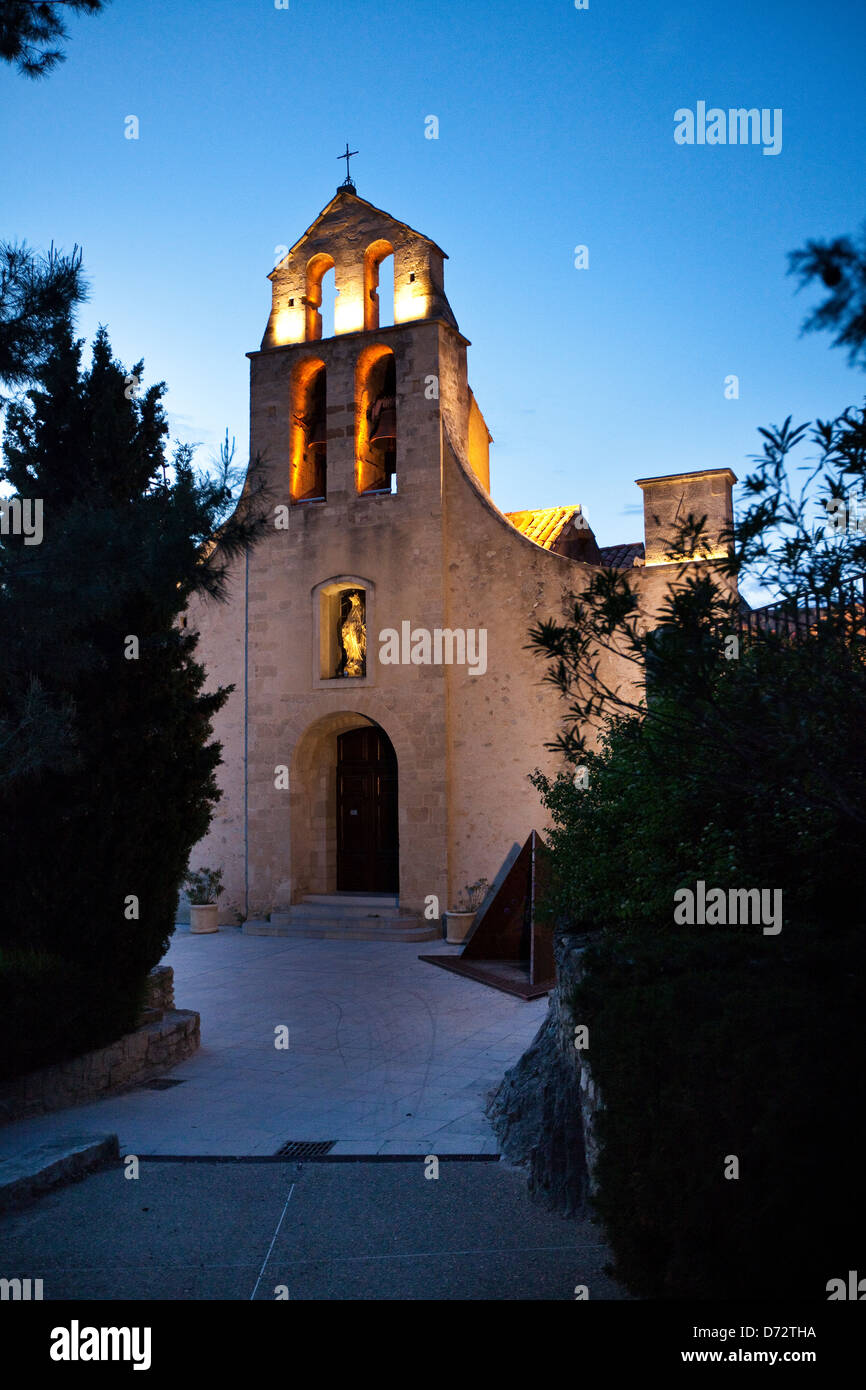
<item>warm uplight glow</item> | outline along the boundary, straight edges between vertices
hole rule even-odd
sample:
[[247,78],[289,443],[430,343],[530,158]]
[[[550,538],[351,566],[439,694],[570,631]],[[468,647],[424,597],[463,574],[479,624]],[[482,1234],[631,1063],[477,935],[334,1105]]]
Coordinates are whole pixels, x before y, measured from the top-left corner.
[[304,341],[304,311],[302,307],[292,309],[285,307],[277,312],[274,322],[274,342],[279,345]]
[[356,423],[355,428],[356,462],[356,487],[359,494],[375,484],[378,472],[378,465],[371,448],[368,410],[374,401],[375,392],[372,388],[372,379],[375,374],[374,369],[386,358],[393,358],[393,352],[383,344],[372,344],[363,349],[358,358],[355,375]]
[[335,334],[340,334],[358,331],[364,329],[364,318],[363,303],[360,295],[341,290],[335,301],[334,316],[334,328]]
[[395,294],[394,313],[395,324],[413,321],[427,316],[428,308],[428,295],[413,282],[398,289]]
[[290,495],[293,501],[305,496],[313,482],[306,459],[307,437],[305,421],[309,413],[311,388],[318,373],[325,370],[323,360],[316,358],[305,358],[294,367],[290,391],[291,407],[290,430]]
[[663,565],[693,563],[708,562],[727,558],[729,552],[724,549],[718,549],[705,554],[682,555],[669,558],[651,560],[647,558],[643,567],[648,568]]
[[572,505],[506,513],[507,520],[528,539],[547,549],[552,549],[565,528],[573,525],[581,512],[580,505]]

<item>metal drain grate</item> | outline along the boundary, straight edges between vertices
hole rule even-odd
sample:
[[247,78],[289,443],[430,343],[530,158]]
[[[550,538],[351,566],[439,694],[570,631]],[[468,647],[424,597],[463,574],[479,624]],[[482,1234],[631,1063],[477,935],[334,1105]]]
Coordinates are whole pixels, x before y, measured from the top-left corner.
[[275,1157],[298,1158],[297,1159],[319,1157],[330,1153],[337,1141],[313,1141],[309,1142],[289,1141],[280,1147],[276,1152]]
[[186,1079],[162,1078],[157,1078],[140,1083],[139,1088],[143,1089],[166,1090],[175,1086],[185,1083]]

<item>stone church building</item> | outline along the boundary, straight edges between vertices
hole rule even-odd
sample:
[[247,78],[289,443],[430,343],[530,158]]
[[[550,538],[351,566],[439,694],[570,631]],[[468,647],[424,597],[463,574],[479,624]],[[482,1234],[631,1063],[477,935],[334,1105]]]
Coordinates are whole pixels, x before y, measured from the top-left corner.
[[[662,538],[677,510],[707,513],[710,535],[730,521],[732,473],[723,469],[642,480],[646,532],[642,543],[600,548],[578,505],[503,513],[490,496],[489,431],[467,378],[467,346],[444,290],[444,253],[435,242],[361,198],[348,181],[272,271],[272,307],[260,349],[251,353],[251,455],[265,460],[274,513],[274,527],[232,572],[229,603],[197,604],[188,614],[211,682],[235,687],[214,725],[224,756],[218,775],[223,792],[209,834],[194,851],[190,864],[223,868],[222,921],[271,921],[263,930],[296,929],[364,914],[371,933],[417,939],[440,934],[440,923],[424,918],[425,902],[451,909],[465,886],[485,877],[492,883],[533,828],[543,830],[547,819],[527,775],[537,766],[551,773],[559,761],[543,747],[559,729],[563,706],[555,688],[541,683],[546,665],[526,647],[530,625],[561,612],[564,595],[579,590],[599,564],[629,569],[650,615],[676,567],[666,563]],[[333,337],[322,337],[322,278],[333,268],[337,293]],[[379,322],[379,291],[386,275],[394,280],[394,323]]]

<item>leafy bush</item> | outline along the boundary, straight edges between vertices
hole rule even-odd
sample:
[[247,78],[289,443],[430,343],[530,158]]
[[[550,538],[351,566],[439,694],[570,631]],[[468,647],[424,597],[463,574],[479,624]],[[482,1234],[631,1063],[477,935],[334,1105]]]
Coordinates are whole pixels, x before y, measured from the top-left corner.
[[[851,1070],[862,1062],[862,1039],[855,1021],[862,1006],[862,931],[840,929],[830,937],[816,931],[782,956],[760,938],[705,928],[700,939],[681,931],[658,937],[605,935],[587,951],[586,975],[573,1000],[576,1016],[589,1025],[592,1068],[606,1106],[599,1114],[598,1208],[615,1251],[617,1275],[638,1296],[680,1298],[821,1297],[828,1278],[852,1265],[851,1217],[859,1188],[862,1074]],[[725,1179],[724,1164],[730,1154],[739,1161],[739,1179]]]
[[783,888],[786,941],[792,926],[822,923],[830,908],[850,921],[863,914],[861,887],[849,867],[857,859],[866,813],[860,769],[866,765],[866,668],[857,648],[817,638],[795,646],[778,643],[745,644],[738,661],[719,661],[712,689],[714,731],[690,728],[690,710],[677,717],[678,699],[671,697],[653,703],[653,719],[621,718],[608,723],[597,751],[582,754],[586,787],[575,786],[573,776],[533,777],[554,819],[548,838],[554,852],[554,874],[547,901],[554,915],[576,931],[617,930],[673,931],[673,893],[702,879],[708,884]]
[[[738,771],[736,749],[727,763],[714,739],[689,738],[678,749],[665,721],[635,718],[611,721],[598,752],[583,754],[585,787],[566,774],[552,781],[535,776],[551,814],[552,879],[547,909],[570,930],[590,933],[584,975],[573,1002],[577,1017],[589,1026],[591,1066],[605,1104],[599,1123],[598,1207],[615,1252],[616,1272],[633,1293],[645,1297],[822,1296],[827,1280],[856,1261],[849,1221],[859,1202],[864,1056],[861,1017],[866,915],[856,868],[866,803],[860,777],[866,753],[866,669],[857,648],[816,638],[797,646],[771,642],[745,646],[738,661],[719,663],[712,693],[717,718],[748,751],[748,778]],[[783,928],[778,936],[764,935],[759,925],[679,927],[674,922],[674,892],[701,879],[709,886],[783,889]],[[725,1156],[739,1159],[739,1179],[724,1178]],[[823,795],[835,783],[838,798]]]
[[[866,614],[850,597],[852,581],[866,568],[866,539],[859,529],[833,535],[809,525],[812,506],[866,488],[866,411],[852,411],[811,431],[819,451],[817,499],[791,493],[785,457],[806,440],[806,427],[764,430],[764,456],[744,486],[749,503],[728,537],[729,559],[688,568],[670,588],[649,629],[629,574],[599,570],[560,621],[546,620],[533,629],[530,642],[552,663],[548,677],[570,702],[557,747],[581,772],[534,778],[552,817],[549,910],[559,927],[588,934],[585,970],[572,1003],[590,1035],[589,1061],[605,1105],[599,1117],[598,1208],[607,1226],[619,1279],[642,1298],[826,1297],[826,1281],[858,1265],[851,1216],[859,1207],[866,1057],[861,1026],[866,916],[858,868],[866,817]],[[677,926],[674,894],[701,881],[709,888],[782,890],[782,933],[765,936],[761,924]],[[772,584],[797,618],[744,635],[732,580],[750,574]],[[688,516],[670,542],[670,552],[700,558],[704,519]],[[634,684],[605,685],[598,656],[604,649],[635,665]],[[726,1156],[739,1159],[739,1178],[725,1177]],[[595,749],[587,736],[593,724],[603,732]]]
[[490,886],[486,878],[482,878],[472,884],[465,886],[457,901],[455,912],[477,912],[487,896]]
[[184,880],[184,886],[191,905],[212,905],[223,892],[222,879],[223,875],[221,869],[213,869],[201,867],[198,871],[188,871]]

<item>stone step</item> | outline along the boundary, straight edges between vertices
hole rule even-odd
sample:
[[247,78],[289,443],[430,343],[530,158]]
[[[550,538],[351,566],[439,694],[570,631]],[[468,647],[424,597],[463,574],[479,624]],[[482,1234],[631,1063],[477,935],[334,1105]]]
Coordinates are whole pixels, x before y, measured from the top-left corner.
[[365,894],[336,893],[332,894],[309,894],[303,896],[302,904],[337,906],[341,908],[354,907],[360,907],[375,911],[385,908],[396,908],[398,904],[398,894]]
[[243,928],[243,934],[287,938],[387,941],[431,941],[441,937],[441,926],[412,917],[390,919],[377,926],[374,920],[365,921],[348,918],[321,918],[314,922],[291,920],[287,914],[273,914],[270,921],[248,919]]
[[419,918],[395,915],[390,917],[370,917],[358,918],[338,915],[334,913],[311,916],[293,913],[289,914],[271,914],[271,924],[293,928],[363,930],[402,929],[408,926],[418,926]]
[[282,927],[307,926],[311,928],[338,928],[342,927],[358,929],[365,928],[401,928],[407,925],[419,925],[420,919],[416,916],[396,913],[388,916],[368,916],[358,917],[333,911],[327,913],[307,914],[294,909],[286,913],[271,913],[269,924]]
[[98,1167],[119,1161],[119,1148],[117,1134],[96,1136],[57,1136],[0,1159],[0,1211],[13,1207],[32,1199],[47,1189],[72,1181]]
[[345,906],[333,904],[322,904],[300,903],[283,912],[272,913],[272,918],[295,921],[307,920],[312,922],[334,918],[349,921],[388,921],[398,919],[404,916],[397,907],[376,908]]

